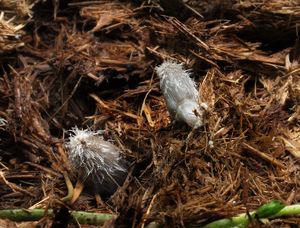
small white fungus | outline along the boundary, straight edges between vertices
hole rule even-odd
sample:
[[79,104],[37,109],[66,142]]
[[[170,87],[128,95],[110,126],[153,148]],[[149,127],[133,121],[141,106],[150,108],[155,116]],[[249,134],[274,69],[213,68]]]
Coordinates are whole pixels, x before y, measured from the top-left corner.
[[214,148],[214,143],[211,139],[210,141],[209,139],[208,144],[210,148]]
[[196,88],[196,84],[190,77],[189,71],[183,69],[183,65],[173,62],[169,61],[165,61],[159,66],[155,68],[160,80],[160,87],[166,101],[167,107],[171,117],[177,121],[186,122],[190,127],[197,128],[203,125],[203,118],[204,110],[207,109],[207,104],[203,103],[200,106],[198,101],[199,97],[199,94]]
[[76,127],[71,130],[71,135],[67,143],[67,147],[69,151],[69,159],[74,171],[78,173],[80,179],[85,182],[88,187],[91,187],[93,192],[101,193],[110,195],[121,185],[122,185],[127,175],[127,168],[128,166],[127,161],[122,158],[122,152],[118,147],[109,142],[104,140],[99,134],[99,132],[95,132],[87,129],[81,130]]

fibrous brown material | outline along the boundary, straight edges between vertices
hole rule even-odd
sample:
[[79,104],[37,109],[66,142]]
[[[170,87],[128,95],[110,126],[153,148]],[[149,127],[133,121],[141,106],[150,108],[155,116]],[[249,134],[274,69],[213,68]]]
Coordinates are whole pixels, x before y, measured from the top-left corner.
[[24,44],[20,39],[22,33],[24,33],[20,30],[25,26],[22,24],[17,25],[13,23],[13,18],[9,19],[5,18],[4,14],[2,11],[0,14],[0,31],[1,29],[0,36],[0,52],[2,52],[17,48],[23,46]]
[[[110,199],[96,205],[92,195],[85,193],[81,195],[76,203],[69,206],[74,210],[83,210],[114,213],[119,215],[115,227],[121,224],[136,227],[145,226],[153,221],[172,227],[178,226],[203,225],[216,219],[227,217],[255,209],[265,202],[276,199],[288,204],[299,203],[300,197],[297,188],[299,184],[300,129],[299,44],[296,27],[299,20],[299,12],[293,1],[180,1],[191,13],[183,16],[157,1],[104,1],[86,2],[74,1],[67,3],[60,2],[54,6],[52,2],[46,2],[33,9],[33,24],[28,24],[24,34],[23,46],[9,55],[1,55],[0,98],[0,117],[6,121],[0,127],[1,174],[0,185],[1,208],[28,207],[61,208],[60,199],[68,192],[61,174],[67,170],[74,184],[77,180],[69,165],[65,145],[66,131],[75,126],[97,130],[101,129],[105,140],[112,139],[131,163],[126,181]],[[203,118],[203,126],[193,131],[183,123],[172,123],[159,83],[155,68],[166,59],[182,63],[185,69],[192,69],[191,77],[195,81],[203,102],[209,106]],[[299,223],[299,218],[286,218],[272,221],[280,226]],[[209,10],[203,11],[208,4]]]
[[26,0],[0,0],[0,27],[1,31],[0,36],[0,53],[7,52],[14,50],[24,45],[24,43],[22,40],[22,35],[24,35],[23,29],[28,22],[32,15],[32,9],[34,5],[39,1],[37,0],[32,1]]
[[0,3],[1,10],[2,9],[9,10],[15,12],[17,16],[22,18],[25,17],[32,17],[32,12],[31,10],[35,3],[39,1],[33,0],[1,0]]

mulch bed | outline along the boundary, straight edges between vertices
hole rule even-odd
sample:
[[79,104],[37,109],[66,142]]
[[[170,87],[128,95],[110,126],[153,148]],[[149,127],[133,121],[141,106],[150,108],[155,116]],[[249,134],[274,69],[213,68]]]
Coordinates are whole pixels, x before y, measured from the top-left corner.
[[[0,116],[5,122],[0,128],[0,208],[59,208],[118,214],[114,227],[124,226],[143,227],[153,221],[173,227],[178,226],[203,225],[218,219],[257,209],[262,204],[274,199],[290,204],[299,202],[300,168],[300,78],[298,62],[300,55],[297,24],[300,20],[300,4],[295,1],[267,1],[259,0],[233,1],[183,1],[179,0],[143,1],[27,1],[27,5],[21,6],[14,1],[0,1],[2,9],[0,39]],[[68,162],[68,152],[64,143],[69,136],[68,131],[75,126],[97,130],[104,130],[104,137],[120,147],[131,164],[130,174],[122,187],[108,199],[104,199],[101,205],[96,204],[94,196],[85,192],[73,205],[59,201],[68,193],[62,173],[67,171],[74,185],[76,181]],[[183,123],[172,123],[159,87],[159,81],[154,68],[166,59],[181,63],[192,72],[192,77],[199,86],[201,99],[208,104],[204,126],[196,130],[187,142],[192,129]],[[275,220],[270,223],[278,226],[300,224],[300,219],[296,217]],[[38,224],[50,226],[51,221],[43,219]]]

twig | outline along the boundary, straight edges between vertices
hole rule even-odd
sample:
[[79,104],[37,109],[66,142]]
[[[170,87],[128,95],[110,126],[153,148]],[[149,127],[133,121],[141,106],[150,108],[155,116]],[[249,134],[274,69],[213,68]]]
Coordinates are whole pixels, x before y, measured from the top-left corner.
[[208,45],[204,42],[198,37],[194,35],[188,27],[175,18],[169,18],[168,21],[173,25],[181,32],[190,38],[194,41],[196,45],[208,52],[210,50],[210,46]]
[[77,200],[81,193],[84,187],[83,183],[79,180],[78,180],[75,186],[75,190],[74,188],[73,191],[72,197],[70,201],[71,205],[72,204]]
[[26,161],[25,163],[24,161],[24,163],[34,167],[38,169],[42,170],[50,174],[51,175],[58,177],[62,177],[62,176],[61,174],[50,169],[40,165],[36,164],[35,164],[31,162]]
[[12,189],[12,191],[16,192],[20,192],[24,194],[28,195],[32,197],[36,197],[34,196],[36,195],[22,188],[17,185],[6,180],[4,172],[0,171],[0,183],[2,182],[8,186]]
[[[141,228],[144,228],[145,226],[145,222],[147,218],[150,213],[151,210],[153,206],[153,204],[159,193],[156,193],[152,198],[145,214],[143,217],[143,222],[141,226]],[[147,225],[146,228],[148,227],[149,228]]]
[[62,201],[66,202],[71,200],[73,196],[74,192],[74,188],[73,187],[72,182],[71,182],[67,172],[63,172],[63,173],[65,180],[66,186],[67,184],[68,194],[60,200],[62,200]]
[[277,166],[282,169],[286,168],[285,167],[283,164],[276,159],[260,151],[255,148],[244,142],[243,141],[242,146],[249,151],[257,156],[258,156],[266,161],[270,162],[271,163],[276,166]]
[[82,79],[82,76],[81,76],[75,85],[71,93],[63,103],[50,117],[48,121],[52,120],[56,115],[56,114],[60,112],[70,99],[72,98],[76,91]]
[[203,19],[205,17],[197,11],[197,10],[185,3],[184,2],[185,7],[198,16]]

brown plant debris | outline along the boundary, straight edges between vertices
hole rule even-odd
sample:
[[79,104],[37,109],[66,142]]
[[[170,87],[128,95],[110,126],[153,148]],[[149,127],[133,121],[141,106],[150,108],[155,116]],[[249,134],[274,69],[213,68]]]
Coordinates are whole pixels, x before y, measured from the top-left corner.
[[1,53],[5,51],[11,50],[24,45],[24,44],[20,39],[22,33],[21,29],[25,26],[23,24],[15,25],[13,21],[14,18],[9,19],[5,18],[5,16],[4,12],[1,12],[0,15],[0,51]]
[[14,12],[16,15],[17,16],[21,18],[28,17],[32,17],[32,7],[39,1],[37,0],[1,0],[0,2],[0,6],[2,10],[8,10]]
[[24,43],[22,39],[22,35],[24,35],[24,31],[22,30],[25,26],[29,22],[33,15],[32,7],[40,1],[38,0],[0,0],[0,28],[1,32],[0,33],[0,54],[4,51],[10,51],[15,49],[24,45]]
[[[215,220],[254,210],[264,203],[275,199],[291,205],[300,201],[299,187],[300,127],[300,85],[298,25],[300,20],[299,1],[216,1],[169,1],[181,7],[171,7],[167,1],[50,1],[0,1],[0,64],[0,192],[1,208],[52,208],[58,212],[60,208],[117,214],[119,218],[108,225],[135,227],[144,227],[153,221],[171,227],[177,227],[203,225]],[[81,129],[101,130],[102,137],[121,149],[130,165],[126,180],[110,198],[94,197],[86,188],[74,204],[60,200],[69,194],[64,178],[67,172],[74,186],[78,179],[70,168],[67,149],[65,143],[70,134],[69,130],[76,126]],[[192,130],[189,126],[171,121],[155,70],[165,59],[182,63],[185,69],[191,69],[191,76],[196,83],[202,101],[209,105],[203,116],[203,127]],[[298,218],[283,218],[270,223],[285,227],[300,223]],[[39,221],[39,225],[50,226],[53,221],[45,218]],[[27,6],[19,9],[23,3]]]

